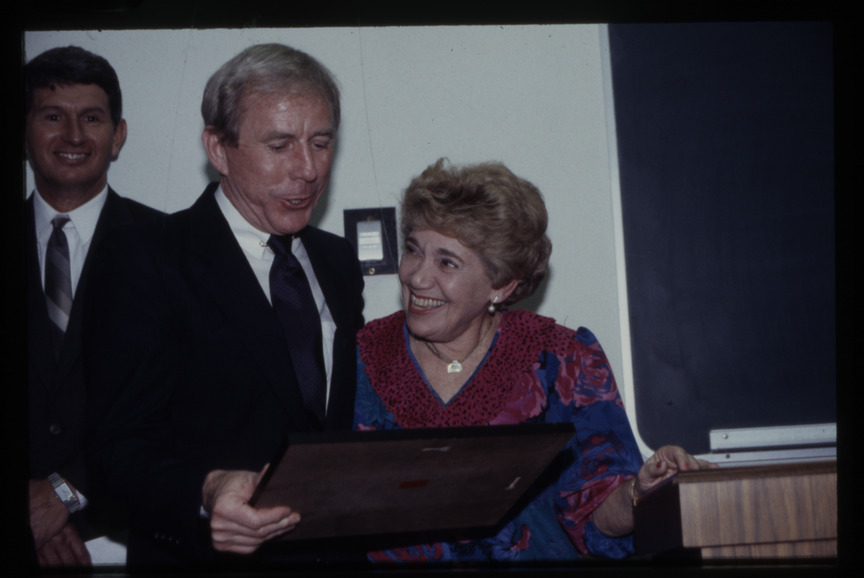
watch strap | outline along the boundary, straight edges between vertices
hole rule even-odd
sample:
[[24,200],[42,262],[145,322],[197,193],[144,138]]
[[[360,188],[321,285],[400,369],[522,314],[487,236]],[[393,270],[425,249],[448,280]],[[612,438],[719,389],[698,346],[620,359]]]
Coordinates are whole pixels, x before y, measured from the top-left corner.
[[63,478],[58,473],[52,473],[47,477],[52,486],[58,498],[68,510],[70,514],[77,512],[81,509],[81,503],[78,497]]

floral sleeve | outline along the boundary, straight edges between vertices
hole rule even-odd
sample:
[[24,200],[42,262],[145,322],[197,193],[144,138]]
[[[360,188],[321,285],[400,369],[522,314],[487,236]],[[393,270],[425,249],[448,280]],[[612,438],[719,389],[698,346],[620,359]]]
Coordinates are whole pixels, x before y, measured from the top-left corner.
[[[569,454],[569,465],[553,485],[553,506],[557,520],[569,540],[579,552],[599,556],[620,558],[632,553],[632,538],[608,538],[594,528],[591,519],[593,512],[617,486],[635,475],[641,465],[642,460],[621,401],[609,363],[599,343],[589,330],[581,327],[576,333],[559,326],[547,338],[546,347],[540,351],[537,361],[519,377],[502,412],[498,415],[492,424],[541,423],[574,423],[576,433],[566,449]],[[536,525],[544,522],[540,519],[534,519]]]
[[593,512],[617,486],[635,475],[643,462],[626,415],[606,356],[593,334],[581,327],[576,333],[573,351],[558,357],[549,364],[558,364],[554,393],[550,392],[549,411],[553,413],[560,411],[562,420],[567,414],[574,424],[576,432],[569,449],[573,458],[572,464],[558,480],[558,494],[555,501],[558,518],[563,528],[578,549],[599,556],[618,558],[632,553],[632,537],[613,539],[603,535],[590,523]]

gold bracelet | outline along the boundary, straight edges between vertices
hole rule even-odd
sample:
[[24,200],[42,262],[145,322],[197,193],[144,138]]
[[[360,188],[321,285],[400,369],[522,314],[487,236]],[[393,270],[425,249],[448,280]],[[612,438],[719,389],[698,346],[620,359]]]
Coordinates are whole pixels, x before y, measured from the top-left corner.
[[629,495],[634,509],[637,505],[639,498],[636,497],[635,488],[637,479],[634,477],[632,480],[629,491]]

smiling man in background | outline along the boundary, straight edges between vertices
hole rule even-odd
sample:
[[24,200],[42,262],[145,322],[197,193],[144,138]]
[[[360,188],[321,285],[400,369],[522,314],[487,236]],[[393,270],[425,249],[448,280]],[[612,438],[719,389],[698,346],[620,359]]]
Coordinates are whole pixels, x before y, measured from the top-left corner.
[[116,72],[104,58],[75,46],[50,49],[25,64],[25,150],[35,178],[35,189],[26,202],[29,452],[29,518],[35,556],[40,565],[91,565],[91,558],[83,542],[110,530],[99,522],[99,505],[86,502],[92,482],[85,466],[85,389],[81,335],[85,301],[89,298],[89,266],[108,231],[146,221],[160,222],[162,214],[136,202],[119,197],[107,184],[107,171],[124,144],[127,128],[122,116],[122,97]]

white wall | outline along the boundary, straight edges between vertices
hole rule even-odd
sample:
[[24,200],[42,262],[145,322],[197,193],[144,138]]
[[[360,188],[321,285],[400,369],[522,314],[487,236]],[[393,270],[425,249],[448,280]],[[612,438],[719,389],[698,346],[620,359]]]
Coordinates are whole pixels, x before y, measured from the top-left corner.
[[[198,107],[206,80],[219,66],[248,45],[263,42],[281,42],[309,52],[336,73],[343,92],[343,120],[333,176],[326,201],[316,210],[316,225],[342,235],[343,209],[398,205],[399,194],[412,177],[443,155],[456,163],[499,160],[541,188],[550,211],[550,236],[554,244],[549,279],[539,295],[523,305],[573,328],[583,325],[593,330],[607,352],[619,382],[623,375],[613,211],[614,187],[611,181],[603,75],[603,25],[539,25],[535,26],[477,26],[29,32],[25,34],[25,54],[28,59],[54,46],[75,44],[107,57],[118,72],[124,97],[124,115],[130,128],[127,143],[109,172],[109,182],[122,194],[171,213],[192,204],[212,176],[199,138],[203,125]],[[366,319],[381,317],[399,308],[397,276],[366,277]],[[27,190],[32,190],[32,176],[28,170]]]

